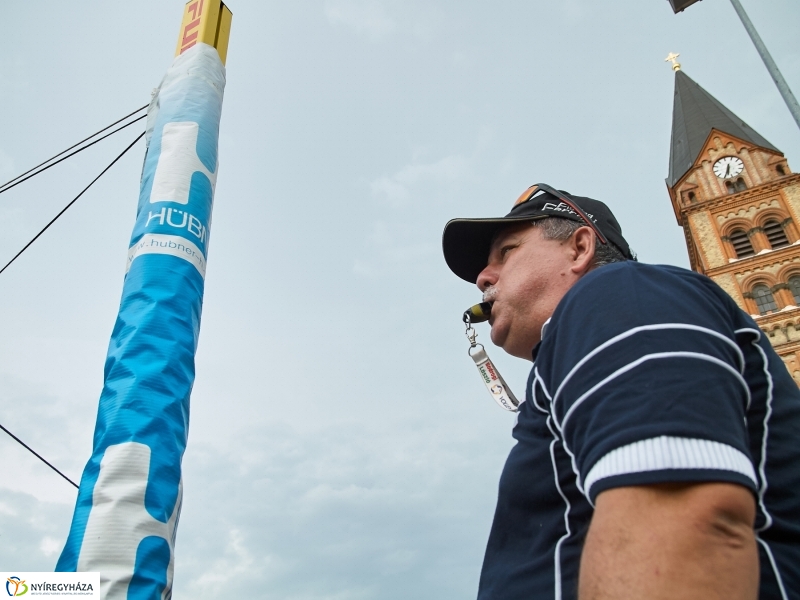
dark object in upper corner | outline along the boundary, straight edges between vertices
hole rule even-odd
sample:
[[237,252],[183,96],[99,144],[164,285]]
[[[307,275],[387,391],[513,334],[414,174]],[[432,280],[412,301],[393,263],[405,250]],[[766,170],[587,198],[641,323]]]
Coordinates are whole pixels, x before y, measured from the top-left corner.
[[688,7],[700,0],[669,0],[669,1],[674,13],[677,13],[682,11]]

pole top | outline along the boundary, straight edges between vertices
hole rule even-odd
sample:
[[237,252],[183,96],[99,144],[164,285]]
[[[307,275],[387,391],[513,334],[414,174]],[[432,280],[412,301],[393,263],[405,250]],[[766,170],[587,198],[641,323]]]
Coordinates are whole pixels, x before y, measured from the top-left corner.
[[666,57],[665,62],[672,62],[672,70],[677,72],[681,70],[681,64],[677,62],[677,58],[681,55],[678,53],[669,52],[671,53]]
[[232,13],[222,0],[189,0],[185,5],[183,18],[178,41],[176,56],[200,42],[213,46],[217,51],[223,64],[225,65],[232,18]]

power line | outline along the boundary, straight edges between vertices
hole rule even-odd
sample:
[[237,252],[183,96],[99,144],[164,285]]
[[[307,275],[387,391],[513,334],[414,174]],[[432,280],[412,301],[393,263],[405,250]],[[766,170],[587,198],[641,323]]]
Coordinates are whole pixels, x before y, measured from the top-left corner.
[[18,178],[23,176],[21,174],[14,183],[6,187],[0,186],[0,194],[47,170],[48,169],[79,153],[99,142],[146,117],[148,115],[144,115],[99,138],[67,155],[37,171],[36,171],[25,177],[21,179]]
[[89,140],[117,124],[146,108],[149,105],[144,105],[107,126],[73,145],[45,161],[1,185],[0,188],[4,188],[11,183],[44,165],[72,149]]
[[57,220],[98,180],[119,160],[146,134],[143,132],[136,137],[136,139],[129,145],[91,182],[72,200],[44,227],[0,270],[0,275],[24,252]]
[[74,487],[79,489],[79,486],[49,462],[31,448],[17,437],[1,424],[0,423],[0,428],[15,440],[38,458],[67,481],[73,485]]
[[146,106],[138,109],[68,148],[45,161],[1,185],[0,186],[0,194],[39,174],[88,148],[114,134],[139,121],[146,118],[146,114],[139,117],[133,120],[103,136],[79,148],[56,161],[55,159],[61,156],[100,134],[142,110]]
[[[142,132],[96,177],[72,200],[41,230],[0,270],[0,274],[4,271],[54,223],[59,218],[98,180],[117,162],[144,136],[145,132]],[[6,428],[0,423],[0,428],[11,437],[76,488],[80,488],[77,484]]]

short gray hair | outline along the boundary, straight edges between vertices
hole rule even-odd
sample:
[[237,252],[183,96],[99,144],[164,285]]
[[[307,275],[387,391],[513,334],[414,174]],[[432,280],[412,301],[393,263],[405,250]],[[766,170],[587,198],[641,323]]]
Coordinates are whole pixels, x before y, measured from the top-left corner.
[[[580,228],[586,224],[572,220],[556,217],[548,217],[548,218],[533,220],[532,225],[540,229],[545,240],[566,241]],[[619,249],[610,243],[604,245],[595,235],[595,253],[591,264],[593,268],[628,260]]]

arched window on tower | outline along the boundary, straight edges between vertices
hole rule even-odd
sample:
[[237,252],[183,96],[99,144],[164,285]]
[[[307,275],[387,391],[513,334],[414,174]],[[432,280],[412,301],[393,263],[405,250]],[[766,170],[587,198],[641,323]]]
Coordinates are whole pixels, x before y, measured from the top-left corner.
[[688,194],[688,198],[691,203],[697,202],[696,201],[696,197],[694,192],[690,191]]
[[777,165],[776,168],[776,172],[781,176],[785,176],[786,174],[785,170],[783,166],[784,165]]
[[771,219],[766,222],[763,227],[763,230],[772,248],[775,249],[790,245],[782,225],[777,220]]
[[800,275],[794,275],[788,279],[788,283],[791,293],[792,293],[796,303],[800,306]]
[[744,182],[743,178],[739,177],[736,181],[734,185],[735,191],[738,192],[743,191],[747,189],[746,183]]
[[731,194],[735,194],[736,192],[735,186],[733,182],[731,181],[726,181],[725,184],[728,193]]
[[760,314],[764,315],[769,313],[776,312],[778,308],[773,295],[768,286],[764,284],[756,284],[752,290],[752,296],[755,301]]
[[729,238],[738,259],[754,255],[754,250],[746,232],[742,229],[737,229],[732,231]]

